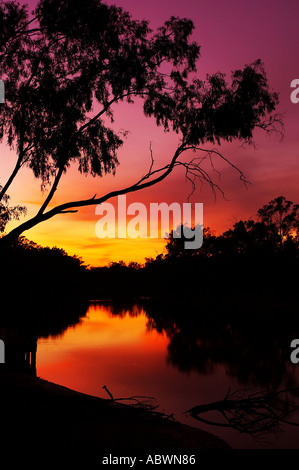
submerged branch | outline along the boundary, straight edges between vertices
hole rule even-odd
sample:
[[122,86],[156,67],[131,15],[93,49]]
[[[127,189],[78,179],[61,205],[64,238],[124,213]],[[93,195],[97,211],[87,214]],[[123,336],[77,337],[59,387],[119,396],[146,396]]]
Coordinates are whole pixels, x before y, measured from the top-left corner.
[[[246,433],[255,436],[261,436],[265,434],[276,432],[282,423],[297,426],[299,426],[299,423],[293,422],[288,419],[292,414],[299,410],[299,404],[291,403],[288,399],[286,395],[292,392],[299,392],[299,388],[285,389],[272,392],[254,392],[243,398],[244,391],[239,391],[232,393],[229,392],[223,400],[196,406],[184,412],[195,419],[206,424],[217,426],[228,427],[236,429],[241,433]],[[213,421],[209,419],[203,418],[200,415],[211,411],[215,411],[220,413],[224,421]]]
[[105,384],[102,388],[106,391],[110,398],[112,403],[129,402],[127,405],[150,413],[156,416],[162,417],[166,419],[170,419],[174,420],[173,414],[169,415],[161,412],[156,411],[159,407],[154,397],[142,396],[137,395],[135,396],[128,397],[114,398],[112,394],[106,386]]

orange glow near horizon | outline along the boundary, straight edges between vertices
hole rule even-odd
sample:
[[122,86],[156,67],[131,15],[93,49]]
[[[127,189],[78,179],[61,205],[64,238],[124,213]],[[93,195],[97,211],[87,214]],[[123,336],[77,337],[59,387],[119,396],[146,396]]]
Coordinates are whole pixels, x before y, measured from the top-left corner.
[[[204,79],[207,73],[224,72],[229,80],[231,70],[239,69],[259,58],[264,62],[270,87],[280,94],[280,104],[277,112],[284,114],[285,136],[283,142],[276,136],[257,131],[254,136],[256,147],[241,148],[239,142],[221,145],[221,152],[234,165],[242,170],[249,182],[246,188],[240,179],[238,172],[226,162],[218,158],[213,162],[215,169],[206,162],[204,169],[208,171],[213,180],[224,192],[224,197],[219,191],[215,202],[214,193],[207,184],[199,185],[189,201],[203,203],[204,217],[204,226],[219,234],[233,226],[236,220],[254,218],[258,209],[274,198],[282,195],[295,204],[299,203],[298,181],[299,176],[298,126],[299,106],[290,102],[290,83],[298,74],[298,67],[294,58],[298,56],[297,23],[299,5],[292,2],[241,2],[234,0],[228,3],[221,0],[204,0],[198,3],[193,0],[166,2],[156,0],[146,3],[133,0],[119,0],[115,3],[130,12],[134,18],[147,18],[154,29],[171,16],[190,17],[195,25],[193,39],[201,45],[201,56],[198,63],[198,77]],[[50,207],[64,202],[92,198],[95,194],[99,197],[113,190],[124,188],[138,181],[148,171],[151,161],[149,148],[151,144],[156,169],[163,166],[171,159],[179,141],[179,137],[156,126],[155,120],[144,117],[142,107],[137,99],[135,105],[122,103],[115,106],[115,120],[113,126],[117,132],[125,128],[129,133],[118,155],[120,164],[117,168],[116,176],[108,175],[102,178],[81,175],[74,164],[63,177]],[[64,249],[67,253],[81,257],[84,263],[93,266],[101,266],[113,261],[134,261],[143,263],[146,257],[154,257],[163,251],[166,242],[162,239],[98,239],[95,233],[95,226],[98,219],[94,207],[80,209],[76,214],[59,215],[24,233],[27,238],[43,246],[56,246]],[[151,188],[128,195],[128,203],[141,202],[149,207],[150,202],[185,203],[192,189],[190,182],[186,181],[184,168],[177,168],[166,180]],[[48,193],[40,191],[40,182],[34,179],[29,169],[24,168],[16,178],[9,191],[12,204],[26,205],[28,209],[27,219],[35,214]],[[12,170],[17,156],[2,143],[0,163],[0,184],[4,184]],[[14,220],[7,226],[8,230],[17,224]],[[113,0],[105,0],[110,4]]]

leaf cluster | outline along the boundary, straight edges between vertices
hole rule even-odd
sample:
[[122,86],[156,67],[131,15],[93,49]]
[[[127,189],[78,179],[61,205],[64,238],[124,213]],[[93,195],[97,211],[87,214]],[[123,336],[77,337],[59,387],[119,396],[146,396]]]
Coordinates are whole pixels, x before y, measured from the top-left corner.
[[135,21],[129,13],[118,7],[106,5],[100,0],[87,0],[83,3],[78,0],[40,0],[34,12],[34,18],[30,18],[26,7],[22,7],[13,1],[2,3],[0,11],[0,48],[1,78],[6,80],[6,104],[0,110],[0,139],[6,138],[7,143],[17,150],[21,164],[29,166],[45,186],[57,171],[64,171],[75,161],[80,172],[97,176],[115,172],[118,164],[117,153],[123,142],[123,135],[115,131],[110,124],[114,122],[113,105],[121,101],[132,103],[136,97],[142,99],[144,113],[167,131],[171,129],[178,133],[182,141],[182,150],[209,142],[231,141],[235,139],[251,142],[256,126],[270,130],[277,122],[277,117],[268,118],[274,111],[278,103],[278,95],[269,90],[263,64],[259,60],[243,69],[233,72],[229,84],[223,74],[208,75],[204,81],[193,77],[201,49],[191,38],[194,27],[193,22],[186,18],[172,17],[153,33],[147,21]]

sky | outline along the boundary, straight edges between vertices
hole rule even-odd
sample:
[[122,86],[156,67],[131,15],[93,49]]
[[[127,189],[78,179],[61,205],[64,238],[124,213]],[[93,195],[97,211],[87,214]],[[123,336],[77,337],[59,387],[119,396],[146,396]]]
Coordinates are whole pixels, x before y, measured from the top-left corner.
[[[264,63],[270,87],[279,93],[280,103],[277,111],[284,115],[285,139],[259,131],[254,134],[255,147],[241,147],[239,142],[222,145],[221,152],[244,173],[249,183],[246,187],[232,167],[217,159],[213,162],[216,170],[210,169],[210,175],[223,191],[225,198],[219,193],[216,198],[208,185],[198,185],[189,202],[203,204],[203,224],[217,233],[221,233],[231,227],[238,220],[254,217],[258,209],[275,197],[282,195],[295,203],[299,203],[298,181],[299,177],[299,156],[298,141],[299,105],[291,102],[291,81],[299,77],[298,59],[299,54],[298,29],[299,2],[295,0],[246,0],[172,0],[155,0],[144,2],[137,0],[108,0],[107,4],[115,4],[129,11],[134,19],[148,19],[153,30],[158,27],[171,16],[187,17],[193,20],[195,28],[192,38],[201,46],[201,55],[197,66],[199,78],[204,78],[207,73],[223,72],[229,76],[231,71],[240,68],[260,58]],[[122,188],[138,180],[150,166],[150,144],[156,165],[169,160],[178,142],[177,135],[164,134],[162,129],[156,127],[155,122],[143,116],[142,109],[137,105],[120,104],[115,107],[115,128],[130,131],[118,156],[120,163],[115,177],[111,175],[101,178],[84,177],[73,168],[64,176],[53,201],[53,205],[70,200],[99,196],[113,189]],[[145,238],[136,239],[98,238],[95,230],[99,217],[95,212],[95,207],[82,209],[76,214],[60,215],[24,233],[27,238],[43,246],[56,246],[64,249],[70,254],[80,256],[86,265],[100,266],[119,260],[143,262],[146,257],[153,257],[162,252],[165,246],[165,240]],[[167,179],[155,186],[127,197],[127,205],[136,202],[142,202],[149,212],[151,202],[187,203],[191,188],[181,168],[177,169]],[[34,215],[47,193],[40,192],[40,184],[26,168],[15,180],[10,191],[12,203],[27,205],[28,210],[27,217]],[[15,162],[15,153],[2,145],[0,156],[0,184],[6,181]],[[16,222],[11,222],[7,229],[14,227]]]

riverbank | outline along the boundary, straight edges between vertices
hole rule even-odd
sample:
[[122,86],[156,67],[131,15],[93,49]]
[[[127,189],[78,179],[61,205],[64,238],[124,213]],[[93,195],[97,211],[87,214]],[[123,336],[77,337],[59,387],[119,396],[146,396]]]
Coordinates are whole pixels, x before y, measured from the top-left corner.
[[83,462],[85,468],[99,468],[104,456],[115,453],[115,455],[133,455],[143,453],[164,452],[181,453],[207,449],[229,449],[228,444],[211,434],[158,416],[153,416],[149,412],[80,393],[30,375],[0,371],[1,403],[1,458],[6,457],[5,462],[16,463],[16,460],[24,464],[35,459],[49,463],[66,464]]

